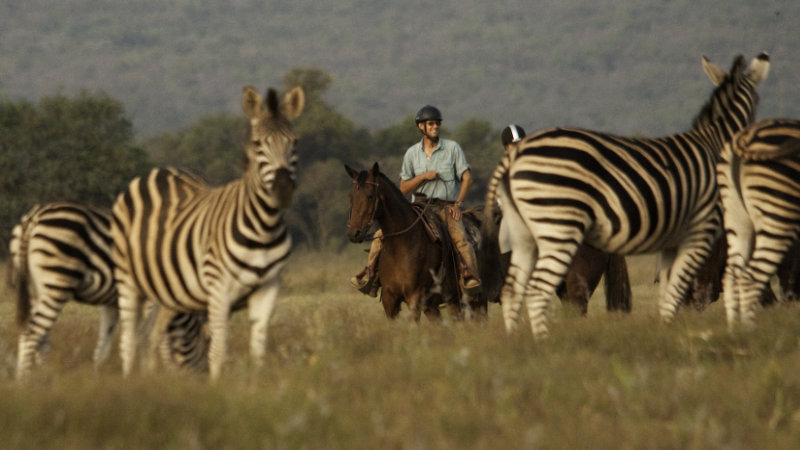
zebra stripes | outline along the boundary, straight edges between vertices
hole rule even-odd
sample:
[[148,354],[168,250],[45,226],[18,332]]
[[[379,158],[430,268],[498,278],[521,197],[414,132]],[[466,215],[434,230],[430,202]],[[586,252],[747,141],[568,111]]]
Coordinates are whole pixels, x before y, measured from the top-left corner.
[[[113,277],[110,226],[112,211],[83,204],[62,202],[34,206],[13,229],[9,247],[12,261],[10,274],[12,286],[17,289],[17,321],[22,330],[19,338],[16,374],[18,379],[26,378],[35,360],[41,360],[49,346],[49,333],[65,305],[71,300],[101,308],[98,339],[93,358],[96,366],[102,364],[110,354],[113,333],[118,320],[117,293]],[[170,320],[170,344],[165,350],[165,355],[177,365],[201,369],[205,363],[205,338],[200,329],[205,320],[203,316],[184,314]]]
[[761,121],[740,132],[724,147],[717,169],[717,178],[723,210],[728,253],[723,285],[723,294],[729,328],[739,323],[748,326],[753,324],[755,311],[762,293],[788,252],[800,237],[800,120],[774,119]]
[[142,299],[153,299],[172,310],[187,312],[207,312],[211,339],[208,355],[211,379],[218,379],[226,353],[229,314],[234,310],[247,306],[251,325],[250,354],[255,364],[261,364],[266,348],[268,321],[278,293],[280,273],[291,251],[291,241],[284,219],[283,209],[289,205],[294,187],[297,158],[295,151],[296,139],[289,121],[300,114],[304,105],[303,91],[298,86],[286,93],[281,112],[277,95],[271,88],[264,100],[252,87],[246,86],[242,95],[243,109],[251,123],[250,141],[246,148],[249,163],[242,177],[224,186],[212,188],[186,173],[172,168],[153,169],[148,175],[134,179],[114,204],[112,229],[115,278],[118,283],[122,333],[120,345],[124,375],[131,373],[136,356],[135,330],[141,314]]
[[[728,73],[703,58],[703,68],[717,87],[688,132],[655,139],[623,137],[580,129],[556,128],[541,131],[525,138],[505,154],[490,180],[485,209],[492,213],[496,197],[501,196],[504,220],[509,220],[513,252],[502,295],[504,320],[507,331],[516,329],[521,303],[525,300],[534,337],[541,338],[548,336],[546,313],[549,300],[564,276],[579,245],[585,243],[607,253],[630,254],[660,251],[664,269],[660,274],[659,312],[664,321],[671,321],[690,280],[707,257],[713,240],[722,225],[713,165],[723,145],[732,135],[752,122],[757,101],[756,86],[768,75],[769,57],[761,53],[747,69],[744,57],[737,57]],[[487,239],[496,234],[495,221],[488,219],[484,233]]]
[[101,308],[98,339],[93,358],[96,366],[102,364],[109,357],[112,337],[118,317],[110,251],[110,211],[73,203],[53,203],[34,206],[12,230],[12,238],[9,246],[12,260],[11,283],[17,290],[17,323],[23,329],[19,337],[16,374],[18,379],[24,378],[29,372],[35,358],[41,359],[49,346],[48,334],[66,303],[71,300]]

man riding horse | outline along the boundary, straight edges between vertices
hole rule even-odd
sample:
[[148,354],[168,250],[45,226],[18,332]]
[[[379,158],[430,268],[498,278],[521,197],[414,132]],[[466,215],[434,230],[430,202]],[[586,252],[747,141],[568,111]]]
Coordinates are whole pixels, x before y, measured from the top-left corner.
[[[450,236],[462,262],[462,281],[465,293],[475,295],[479,293],[481,284],[478,274],[475,251],[466,238],[466,233],[462,220],[462,207],[472,180],[469,166],[463,151],[457,142],[439,137],[442,114],[435,106],[426,105],[415,114],[415,122],[422,135],[422,139],[407,150],[402,162],[400,189],[403,194],[413,193],[415,201],[423,201],[429,204],[428,208],[432,209],[446,226]],[[367,266],[349,281],[362,293],[375,297],[380,284],[377,270],[377,263],[381,248],[380,229],[372,242]]]

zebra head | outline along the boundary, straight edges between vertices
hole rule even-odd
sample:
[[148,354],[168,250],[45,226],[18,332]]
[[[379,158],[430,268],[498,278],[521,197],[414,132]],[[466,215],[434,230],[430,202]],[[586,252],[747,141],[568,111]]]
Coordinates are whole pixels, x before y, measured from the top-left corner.
[[300,115],[303,109],[305,100],[304,93],[301,87],[297,86],[291,89],[284,97],[283,106],[279,105],[278,96],[275,90],[271,88],[267,91],[266,98],[262,98],[251,85],[243,88],[242,100],[243,110],[250,119],[251,131],[247,152],[249,168],[248,174],[264,194],[263,199],[272,208],[284,208],[289,206],[295,186],[297,158],[295,148],[297,141],[290,121]]
[[767,78],[770,66],[769,55],[763,52],[753,59],[748,67],[742,54],[736,57],[730,70],[726,72],[702,56],[703,70],[717,87],[710,99],[695,119],[693,125],[693,129],[718,130],[721,134],[722,142],[726,142],[737,132],[751,124],[755,119],[758,97],[756,86]]

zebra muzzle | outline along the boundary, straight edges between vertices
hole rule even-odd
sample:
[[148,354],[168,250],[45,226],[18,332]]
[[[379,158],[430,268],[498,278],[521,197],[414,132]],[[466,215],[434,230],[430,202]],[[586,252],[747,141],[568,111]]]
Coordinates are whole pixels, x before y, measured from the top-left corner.
[[272,194],[274,197],[279,208],[284,208],[290,206],[296,184],[292,177],[292,173],[287,169],[283,168],[276,171],[275,179],[272,184]]

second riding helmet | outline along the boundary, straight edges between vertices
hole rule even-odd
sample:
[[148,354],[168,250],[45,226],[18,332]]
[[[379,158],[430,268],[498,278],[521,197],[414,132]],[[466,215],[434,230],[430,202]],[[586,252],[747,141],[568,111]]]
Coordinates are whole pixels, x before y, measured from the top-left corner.
[[442,115],[440,111],[435,107],[430,105],[426,105],[421,108],[415,115],[415,123],[418,124],[430,120],[442,121]]

